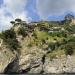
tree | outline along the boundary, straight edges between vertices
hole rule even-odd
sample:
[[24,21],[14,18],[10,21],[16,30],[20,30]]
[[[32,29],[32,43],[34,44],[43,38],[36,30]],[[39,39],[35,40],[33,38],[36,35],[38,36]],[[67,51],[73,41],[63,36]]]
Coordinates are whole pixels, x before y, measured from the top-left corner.
[[14,20],[17,22],[22,22],[22,20],[17,18],[17,19]]
[[15,23],[15,21],[11,21],[10,23],[14,25]]

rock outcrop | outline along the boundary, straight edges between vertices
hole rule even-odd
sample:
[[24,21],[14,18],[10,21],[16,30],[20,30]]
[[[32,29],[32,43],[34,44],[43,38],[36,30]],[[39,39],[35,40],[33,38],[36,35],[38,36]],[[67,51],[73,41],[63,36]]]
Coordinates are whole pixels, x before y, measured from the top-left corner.
[[[67,31],[67,27],[65,30],[65,26],[61,27],[57,25],[57,27],[52,27],[52,23],[51,21],[51,28],[48,23],[44,24],[44,22],[40,22],[35,25],[30,24],[30,25],[27,24],[23,22],[19,19],[15,20],[21,21],[20,22],[16,24],[16,22],[12,22],[14,26],[9,30],[3,33],[4,34],[0,37],[3,38],[3,41],[1,41],[0,48],[0,73],[4,73],[6,74],[11,73],[9,74],[14,73],[22,74],[27,73],[37,73],[41,74],[52,73],[74,73],[75,71],[75,56],[74,54],[72,55],[73,52],[75,52],[74,49],[75,51],[75,37],[71,36],[70,35],[70,31],[68,31],[69,29]],[[59,22],[57,23],[58,22],[54,23],[53,24],[56,26],[56,23],[59,24]],[[50,31],[52,33],[47,33]],[[69,37],[74,37],[70,39]],[[50,56],[52,55],[52,60]],[[67,39],[68,37],[68,41]],[[73,31],[72,32],[73,34]],[[54,54],[51,54],[52,53]]]
[[8,65],[16,59],[16,54],[12,54],[14,53],[9,49],[3,46],[1,47],[0,48],[0,73],[4,73],[5,69],[5,67],[6,69]]
[[75,56],[69,56],[65,57],[67,56],[62,56],[62,57],[51,60],[47,57],[46,58],[44,66],[44,68],[43,68],[45,73],[75,73]]

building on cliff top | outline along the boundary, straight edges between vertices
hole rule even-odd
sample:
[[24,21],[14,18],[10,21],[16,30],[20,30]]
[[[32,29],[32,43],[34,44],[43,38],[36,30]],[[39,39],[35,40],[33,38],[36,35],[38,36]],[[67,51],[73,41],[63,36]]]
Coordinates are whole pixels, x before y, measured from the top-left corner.
[[75,24],[75,17],[73,15],[69,14],[68,13],[65,17],[65,20],[71,21],[71,25]]

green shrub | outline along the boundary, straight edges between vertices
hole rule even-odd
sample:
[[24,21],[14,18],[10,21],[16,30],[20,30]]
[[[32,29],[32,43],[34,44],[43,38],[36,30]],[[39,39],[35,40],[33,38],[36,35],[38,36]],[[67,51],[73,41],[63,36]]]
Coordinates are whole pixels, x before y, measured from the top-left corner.
[[55,50],[55,44],[54,43],[50,43],[48,46],[48,48],[51,48],[51,50]]
[[9,29],[11,30],[7,30],[3,32],[2,33],[2,37],[0,38],[2,38],[4,42],[7,46],[8,47],[12,50],[15,50],[19,48],[17,47],[20,47],[18,42],[16,38],[16,35],[13,29]]
[[70,45],[66,45],[64,50],[66,55],[72,55],[73,53],[73,49]]
[[27,36],[27,30],[25,28],[21,27],[22,28],[19,28],[18,34],[23,36],[23,37]]
[[7,30],[3,32],[2,33],[2,38],[3,40],[7,40],[9,38],[14,39],[12,38],[16,38],[16,35],[13,29],[9,29],[11,30]]
[[34,39],[37,39],[37,36],[35,32],[34,31],[32,36],[36,38]]
[[46,42],[46,40],[42,39],[42,43],[45,44]]
[[17,39],[7,39],[7,44],[9,48],[13,51],[14,50],[16,50],[20,47],[18,42]]

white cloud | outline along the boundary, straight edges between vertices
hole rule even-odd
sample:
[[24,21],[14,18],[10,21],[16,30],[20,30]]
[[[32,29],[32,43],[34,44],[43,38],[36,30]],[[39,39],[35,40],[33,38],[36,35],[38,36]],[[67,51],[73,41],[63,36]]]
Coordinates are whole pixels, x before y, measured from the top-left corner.
[[10,22],[12,19],[12,17],[6,16],[6,13],[3,7],[2,9],[1,7],[0,12],[0,31],[5,30],[3,29],[7,29],[11,27]]
[[40,16],[40,18],[44,19],[48,19],[47,18],[50,14],[51,16],[54,15],[61,15],[68,11],[75,12],[75,0],[36,0],[36,5],[37,11]]
[[24,20],[28,22],[28,21],[32,19],[29,17],[28,17],[27,11],[25,9],[25,8],[27,4],[27,1],[29,0],[4,0],[3,4],[1,5],[0,12],[0,30],[2,30],[7,29],[11,27],[10,21],[15,19],[16,18],[22,18],[20,19]]
[[27,3],[27,0],[4,0],[4,5],[7,10],[12,11],[15,13],[21,13],[24,9]]

